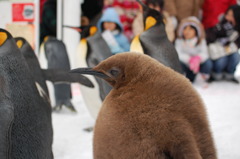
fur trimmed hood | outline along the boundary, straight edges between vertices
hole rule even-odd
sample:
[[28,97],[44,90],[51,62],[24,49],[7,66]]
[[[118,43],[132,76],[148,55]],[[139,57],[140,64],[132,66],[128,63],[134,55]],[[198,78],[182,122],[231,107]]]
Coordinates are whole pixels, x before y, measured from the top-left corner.
[[181,21],[177,30],[177,34],[178,38],[183,38],[183,31],[185,27],[190,25],[196,28],[198,36],[199,43],[202,39],[206,38],[205,37],[205,32],[202,24],[201,23],[196,17],[192,16],[187,18],[186,18]]

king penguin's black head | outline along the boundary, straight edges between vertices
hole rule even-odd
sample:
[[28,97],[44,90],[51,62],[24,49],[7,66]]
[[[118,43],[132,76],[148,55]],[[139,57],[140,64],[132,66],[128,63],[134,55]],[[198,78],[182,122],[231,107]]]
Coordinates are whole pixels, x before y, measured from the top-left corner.
[[15,41],[19,49],[20,49],[26,44],[26,40],[24,38],[20,37],[17,37],[13,39],[15,40]]
[[89,26],[84,26],[82,29],[81,35],[81,39],[86,38],[93,35],[97,32],[97,27],[92,25],[87,25]]
[[0,56],[10,55],[8,54],[11,53],[15,52],[14,50],[18,49],[12,36],[9,32],[5,30],[0,28]]
[[143,9],[143,14],[144,24],[145,30],[146,30],[153,26],[157,24],[164,24],[164,18],[162,14],[158,11],[154,9],[149,8],[148,6],[144,4],[141,0],[136,0],[139,2]]
[[7,40],[12,39],[12,35],[7,31],[1,28],[0,29],[0,47],[4,45],[4,44]]
[[16,43],[16,44],[20,50],[21,52],[24,56],[26,59],[26,57],[31,58],[35,58],[36,56],[34,53],[34,52],[31,46],[25,38],[21,37],[18,37],[14,38],[14,39]]
[[89,25],[87,26],[82,26],[78,27],[70,26],[63,26],[71,29],[72,29],[76,31],[81,35],[81,39],[86,38],[93,35],[97,32],[97,27],[93,25]]

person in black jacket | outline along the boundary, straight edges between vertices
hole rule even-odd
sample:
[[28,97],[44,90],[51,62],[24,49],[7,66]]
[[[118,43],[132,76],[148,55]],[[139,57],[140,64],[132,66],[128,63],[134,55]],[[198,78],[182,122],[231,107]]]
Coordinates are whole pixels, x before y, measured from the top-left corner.
[[[240,31],[240,6],[238,5],[234,5],[229,7],[224,16],[222,20],[216,26],[206,30],[207,40],[209,47],[212,43],[216,43],[220,44],[219,47],[222,47],[226,55],[213,60],[213,72],[209,80],[209,82],[221,80],[223,79],[237,83],[239,83],[239,82],[234,76],[235,71],[238,64],[240,60],[239,50],[240,46],[240,35],[239,37]],[[211,57],[211,50],[209,50],[210,55]]]

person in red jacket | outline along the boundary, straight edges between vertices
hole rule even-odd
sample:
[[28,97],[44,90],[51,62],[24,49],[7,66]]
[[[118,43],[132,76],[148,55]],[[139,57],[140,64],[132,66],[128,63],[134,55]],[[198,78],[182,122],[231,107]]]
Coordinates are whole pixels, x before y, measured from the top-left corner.
[[203,13],[202,22],[203,24],[205,29],[207,29],[213,27],[217,24],[228,8],[232,5],[236,4],[236,0],[204,0],[203,6],[202,9]]

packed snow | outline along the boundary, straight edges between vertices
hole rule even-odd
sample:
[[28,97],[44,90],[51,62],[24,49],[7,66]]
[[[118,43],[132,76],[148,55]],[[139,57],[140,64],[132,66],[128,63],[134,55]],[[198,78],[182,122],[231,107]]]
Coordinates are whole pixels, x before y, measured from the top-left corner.
[[[208,85],[202,81],[201,77],[199,75],[196,82],[193,85],[201,96],[205,104],[207,112],[217,151],[218,157],[220,159],[240,159],[240,128],[239,124],[240,118],[240,85],[229,82],[224,81],[218,82],[214,82]],[[78,84],[73,84],[73,102],[77,110],[77,113],[73,113],[65,109],[57,113],[53,113],[54,140],[53,145],[53,151],[55,159],[92,159],[93,157],[92,145],[93,137],[93,132],[88,132],[83,129],[95,126],[94,125],[94,119],[90,116],[82,98],[81,95]],[[240,80],[240,65],[237,70],[236,75],[237,79]]]

